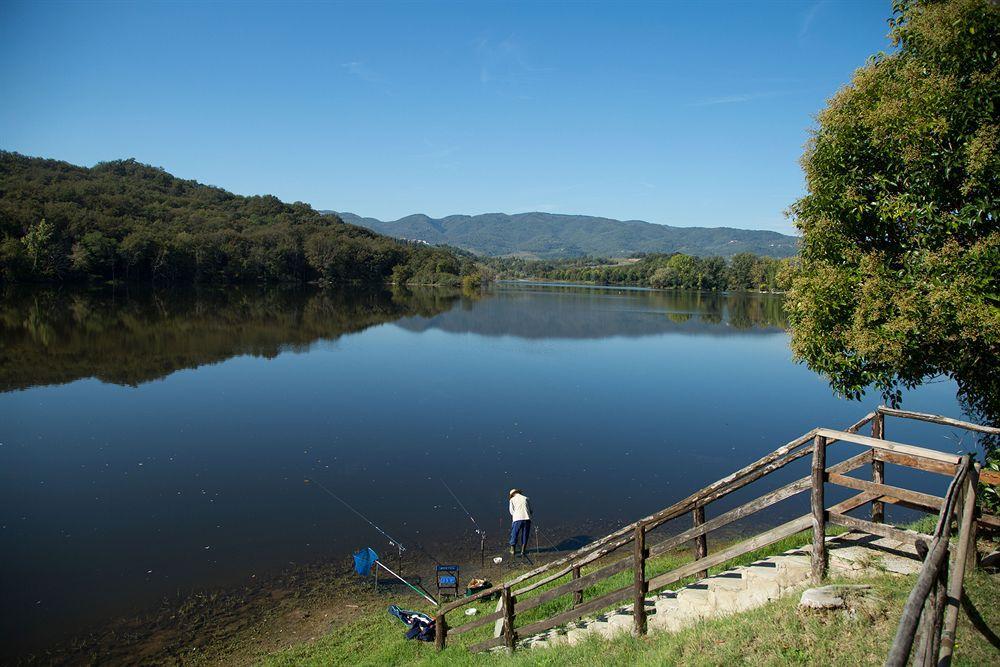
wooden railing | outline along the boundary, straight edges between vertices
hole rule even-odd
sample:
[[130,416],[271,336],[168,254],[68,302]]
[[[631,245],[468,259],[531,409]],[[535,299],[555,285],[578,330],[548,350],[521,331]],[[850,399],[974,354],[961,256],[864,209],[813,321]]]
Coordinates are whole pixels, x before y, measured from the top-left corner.
[[[943,500],[940,514],[930,545],[925,540],[917,540],[916,547],[925,560],[916,583],[906,602],[897,632],[885,665],[902,667],[907,664],[919,629],[922,636],[913,665],[950,665],[957,622],[958,602],[962,597],[964,574],[973,534],[977,472],[967,454],[962,460]],[[957,508],[961,521],[955,563],[949,568],[949,552],[952,518]],[[950,598],[956,603],[945,607]]]
[[[448,638],[501,620],[502,633],[468,647],[473,652],[504,646],[513,651],[519,638],[531,636],[631,599],[636,634],[646,633],[645,596],[688,577],[705,577],[709,569],[813,527],[812,578],[817,583],[825,577],[827,568],[825,535],[827,522],[911,543],[932,542],[933,537],[883,524],[885,503],[936,512],[945,510],[946,499],[885,484],[885,462],[954,476],[961,463],[958,456],[884,439],[885,415],[936,422],[982,432],[1000,433],[1000,429],[919,413],[879,408],[843,431],[816,428],[736,472],[647,517],[626,526],[570,554],[490,588],[440,607],[436,619],[436,647],[443,650]],[[708,551],[706,535],[809,489],[811,493],[811,512],[711,555]],[[705,507],[801,458],[812,455],[811,475],[787,484],[706,521]],[[691,541],[695,561],[648,578],[647,562]],[[498,610],[453,628],[448,625],[448,613],[475,601],[500,595]],[[572,594],[572,608],[517,627],[518,617],[551,601]],[[584,590],[627,570],[634,572],[631,583],[584,602]],[[865,446],[865,451],[831,467],[826,464],[827,447],[838,441]],[[692,527],[650,546],[651,531],[690,512]],[[828,482],[861,492],[829,508],[825,504],[825,487]],[[848,512],[871,503],[871,521],[848,516]],[[870,464],[873,480],[860,480],[846,474]],[[631,555],[611,562],[605,561],[631,542]],[[566,577],[567,581],[532,596],[525,595]],[[872,437],[860,435],[858,431],[871,422]],[[998,517],[981,516],[978,520],[994,525]],[[583,574],[582,567],[598,565],[598,569]]]

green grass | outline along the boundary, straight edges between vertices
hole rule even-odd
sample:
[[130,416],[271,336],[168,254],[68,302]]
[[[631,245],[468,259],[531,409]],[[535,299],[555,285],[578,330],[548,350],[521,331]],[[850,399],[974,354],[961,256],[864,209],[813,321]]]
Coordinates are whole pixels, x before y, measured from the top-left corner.
[[[596,637],[575,646],[560,645],[544,649],[517,651],[513,655],[471,654],[453,643],[443,653],[436,653],[432,645],[403,640],[401,625],[387,614],[365,618],[310,645],[273,655],[264,662],[269,665],[321,665],[344,664],[369,665],[403,664],[422,665],[575,665],[588,664],[615,665],[647,664],[666,665],[705,665],[736,664],[761,665],[812,664],[881,665],[896,629],[899,614],[916,577],[884,576],[860,580],[873,586],[873,595],[863,608],[852,614],[841,612],[813,612],[797,609],[797,596],[786,597],[749,612],[705,622],[677,633],[655,633],[640,639],[625,634],[609,642]],[[996,578],[979,571],[970,574],[967,580],[967,593],[992,628],[1000,627],[1000,588]],[[954,663],[960,665],[997,664],[998,654],[961,615]]]
[[[429,644],[404,640],[403,626],[386,612],[377,612],[363,617],[310,644],[296,647],[271,655],[263,662],[268,665],[333,664],[487,664],[497,658],[489,655],[468,653],[467,646],[492,637],[493,623],[464,634],[449,636],[447,649],[438,655]],[[809,543],[809,533],[803,532],[728,562],[725,568],[710,568],[711,573],[752,562]],[[570,608],[573,599],[570,594],[518,615],[518,626],[548,617]],[[651,577],[691,562],[690,552],[686,549],[670,552],[647,563],[647,576]],[[586,601],[631,584],[632,571],[625,571],[591,586],[584,591]],[[496,601],[472,603],[449,613],[450,624],[454,626],[473,619],[466,619],[463,614],[465,609],[475,606],[478,617],[495,611]],[[586,645],[581,647],[560,647],[546,650],[545,660],[556,659],[557,655],[575,656],[577,651],[586,651]],[[568,576],[521,596],[525,600],[566,582]],[[649,645],[652,640],[632,640],[633,648],[622,647],[621,660],[629,659],[630,651]],[[671,587],[679,587],[694,580],[693,576]],[[542,654],[536,651],[531,654],[535,659],[543,658]],[[600,566],[582,569],[584,575]],[[432,610],[424,608],[426,612],[433,614]]]

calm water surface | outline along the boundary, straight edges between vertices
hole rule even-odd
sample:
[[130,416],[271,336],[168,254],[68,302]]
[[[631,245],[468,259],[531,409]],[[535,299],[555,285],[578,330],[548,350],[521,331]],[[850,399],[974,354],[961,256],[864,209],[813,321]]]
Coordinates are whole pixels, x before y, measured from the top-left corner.
[[[491,549],[499,543],[507,488],[519,485],[532,499],[543,544],[600,533],[674,501],[818,425],[844,428],[876,404],[838,400],[823,380],[792,361],[779,297],[502,285],[476,298],[442,292],[205,290],[196,292],[11,292],[0,303],[0,643],[18,647],[43,645],[106,618],[146,608],[179,591],[234,585],[293,564],[340,557],[362,546],[384,547],[384,538],[305,478],[321,482],[404,542],[442,555],[479,546],[470,522],[441,482],[444,478],[488,532]],[[909,394],[904,402],[911,408],[960,416],[952,383],[938,383]],[[961,445],[939,430],[889,421],[886,436],[954,451]],[[777,520],[801,514],[806,498],[796,498],[758,520]],[[906,476],[912,486],[940,492],[943,479]],[[777,481],[794,479],[801,469],[783,471]]]

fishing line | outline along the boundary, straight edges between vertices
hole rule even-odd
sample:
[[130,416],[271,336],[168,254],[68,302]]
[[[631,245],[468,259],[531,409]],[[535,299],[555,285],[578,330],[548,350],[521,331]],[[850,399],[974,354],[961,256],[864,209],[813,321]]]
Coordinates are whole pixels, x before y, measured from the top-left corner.
[[330,490],[320,482],[318,480],[306,478],[307,483],[311,482],[316,484],[320,488],[329,495],[341,503],[356,515],[366,522],[389,540],[390,545],[397,547],[401,552],[406,551],[405,546],[400,542],[394,538],[342,498]]
[[[342,498],[333,492],[317,480],[309,478],[305,478],[306,483],[314,483],[326,493],[340,502],[351,511],[370,525],[389,540],[390,545],[397,547],[400,552],[406,551],[406,547],[400,542],[394,538]],[[415,547],[426,556],[439,565],[442,563],[431,554],[418,542]]]
[[[548,544],[549,548],[553,550],[554,553],[559,551],[555,545],[547,537],[541,538]],[[537,525],[533,524],[534,529],[535,527],[536,540],[540,533]]]
[[461,501],[444,479],[440,479],[441,482],[459,505],[472,521],[476,528],[476,533],[485,536],[486,532],[478,523],[472,514]]

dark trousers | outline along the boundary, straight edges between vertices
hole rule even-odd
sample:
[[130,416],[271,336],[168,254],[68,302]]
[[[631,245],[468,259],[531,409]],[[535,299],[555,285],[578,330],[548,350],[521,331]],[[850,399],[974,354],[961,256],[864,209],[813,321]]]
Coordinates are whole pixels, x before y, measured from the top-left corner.
[[531,527],[531,519],[527,520],[523,520],[513,521],[511,531],[509,545],[514,546],[519,543],[523,546],[527,545]]

